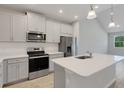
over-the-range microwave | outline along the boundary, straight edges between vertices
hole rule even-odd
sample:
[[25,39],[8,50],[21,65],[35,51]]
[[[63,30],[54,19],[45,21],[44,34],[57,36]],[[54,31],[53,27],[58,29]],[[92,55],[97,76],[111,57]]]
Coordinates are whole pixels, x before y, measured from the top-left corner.
[[41,32],[33,31],[29,31],[28,33],[27,31],[26,37],[26,41],[29,42],[43,42],[43,44],[46,40],[46,34],[44,34]]

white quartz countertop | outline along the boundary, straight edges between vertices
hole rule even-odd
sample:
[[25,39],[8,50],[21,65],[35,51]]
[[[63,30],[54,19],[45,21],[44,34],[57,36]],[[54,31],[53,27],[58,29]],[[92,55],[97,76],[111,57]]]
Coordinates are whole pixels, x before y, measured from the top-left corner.
[[99,54],[93,53],[93,57],[88,59],[78,59],[74,57],[69,57],[63,58],[53,59],[53,61],[56,65],[57,64],[62,67],[78,74],[85,77],[89,76],[97,72],[110,66],[118,62],[124,61],[124,57],[122,56],[118,56],[103,54]]
[[24,57],[28,57],[28,55],[24,54],[25,55],[20,54],[22,55],[17,54],[19,55],[0,55],[0,62],[2,62],[7,59],[20,58]]
[[26,49],[20,48],[7,48],[3,49],[5,48],[0,48],[0,62],[2,62],[7,59],[20,58],[24,57],[28,57]]
[[45,52],[50,55],[61,54],[65,54],[62,52]]

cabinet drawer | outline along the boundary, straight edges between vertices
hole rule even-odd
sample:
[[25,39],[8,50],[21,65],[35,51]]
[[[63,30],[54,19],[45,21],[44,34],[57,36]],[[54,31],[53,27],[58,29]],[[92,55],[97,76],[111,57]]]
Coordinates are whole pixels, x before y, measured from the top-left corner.
[[15,63],[20,62],[24,62],[28,61],[28,58],[13,58],[15,59],[10,59],[9,58],[8,63]]

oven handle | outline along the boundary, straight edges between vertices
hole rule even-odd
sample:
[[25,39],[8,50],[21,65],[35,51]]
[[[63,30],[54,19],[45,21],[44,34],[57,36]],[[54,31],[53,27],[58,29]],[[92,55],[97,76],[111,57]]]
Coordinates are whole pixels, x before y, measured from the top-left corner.
[[41,58],[48,57],[48,55],[46,56],[41,56],[33,57],[29,57],[29,59]]

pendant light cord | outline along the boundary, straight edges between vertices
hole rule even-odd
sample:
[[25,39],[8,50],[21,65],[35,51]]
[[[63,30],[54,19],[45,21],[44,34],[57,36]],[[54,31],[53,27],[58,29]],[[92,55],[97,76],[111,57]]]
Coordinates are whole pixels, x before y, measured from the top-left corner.
[[111,13],[110,14],[111,18],[111,22],[114,22],[114,11],[112,3],[111,5]]
[[90,9],[93,10],[93,4],[90,4]]

